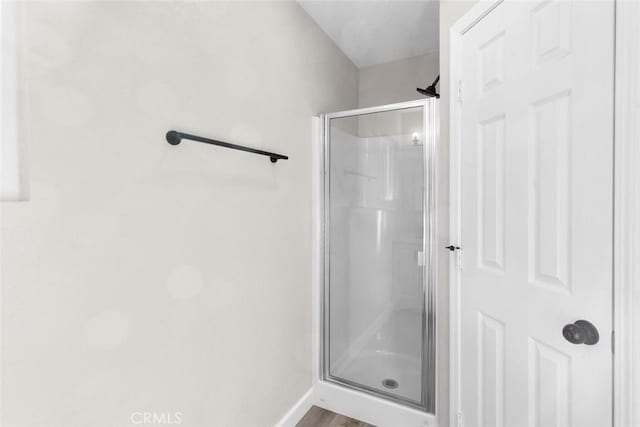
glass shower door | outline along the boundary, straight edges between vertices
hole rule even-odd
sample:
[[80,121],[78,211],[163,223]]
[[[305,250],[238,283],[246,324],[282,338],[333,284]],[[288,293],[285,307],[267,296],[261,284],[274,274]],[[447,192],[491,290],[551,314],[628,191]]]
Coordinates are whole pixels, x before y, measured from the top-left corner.
[[435,134],[428,122],[433,121],[432,101],[426,100],[325,115],[325,222],[324,339],[324,376],[326,380],[433,412],[433,336],[432,295],[430,291],[430,220],[428,213],[432,195],[429,163]]

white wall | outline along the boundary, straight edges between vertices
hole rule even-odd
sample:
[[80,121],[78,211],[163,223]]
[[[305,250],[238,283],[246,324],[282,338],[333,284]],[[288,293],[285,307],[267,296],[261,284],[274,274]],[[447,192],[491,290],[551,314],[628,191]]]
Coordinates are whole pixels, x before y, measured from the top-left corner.
[[438,52],[361,68],[359,76],[359,107],[366,107],[419,99],[424,97],[416,91],[417,86],[423,88],[432,83],[438,74],[439,62]]
[[[28,153],[30,201],[2,204],[2,426],[84,427],[129,425],[133,411],[181,412],[183,426],[271,426],[311,385],[310,259],[310,132],[312,115],[357,106],[358,71],[295,3],[42,2],[19,6],[20,130]],[[171,128],[281,152],[291,157],[272,165],[267,158],[186,141],[176,148],[165,143],[164,133]]]
[[1,49],[0,64],[0,110],[2,115],[0,127],[0,201],[16,201],[23,200],[29,196],[24,184],[26,168],[22,161],[23,155],[17,132],[18,119],[17,114],[17,70],[16,9],[16,2],[6,1],[0,4],[0,45]]
[[[440,136],[438,154],[438,192],[437,196],[438,214],[438,229],[437,248],[443,248],[450,244],[449,239],[449,149],[449,110],[452,97],[449,90],[450,80],[449,57],[449,31],[452,25],[474,5],[475,1],[450,0],[440,2],[440,77]],[[437,363],[439,375],[438,382],[438,392],[437,411],[440,426],[449,426],[449,280],[449,260],[446,255],[440,257],[440,263],[438,271],[438,359]]]

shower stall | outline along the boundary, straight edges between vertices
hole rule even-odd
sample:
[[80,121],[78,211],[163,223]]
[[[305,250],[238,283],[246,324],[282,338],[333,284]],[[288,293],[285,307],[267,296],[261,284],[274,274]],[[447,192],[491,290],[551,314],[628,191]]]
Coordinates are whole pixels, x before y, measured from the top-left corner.
[[435,98],[383,106],[325,114],[322,121],[323,163],[321,322],[320,376],[322,381],[433,414],[435,410],[435,264],[434,253],[435,201],[435,145],[437,138],[437,107]]

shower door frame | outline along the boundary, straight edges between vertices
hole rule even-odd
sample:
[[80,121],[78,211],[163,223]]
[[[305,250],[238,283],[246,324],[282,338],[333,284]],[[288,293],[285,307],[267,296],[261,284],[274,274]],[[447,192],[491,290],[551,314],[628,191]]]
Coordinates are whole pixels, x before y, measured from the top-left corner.
[[[377,397],[434,415],[436,408],[436,374],[437,370],[436,335],[437,268],[436,233],[436,146],[439,130],[437,102],[432,98],[329,113],[321,115],[321,148],[322,152],[321,207],[321,255],[320,330],[319,380]],[[329,294],[330,207],[329,200],[331,119],[360,116],[369,114],[404,110],[417,107],[423,107],[423,181],[425,192],[423,199],[423,223],[422,250],[424,258],[422,273],[422,293],[423,297],[422,312],[422,358],[421,399],[420,403],[377,389],[331,375],[329,371],[329,323],[330,319]]]

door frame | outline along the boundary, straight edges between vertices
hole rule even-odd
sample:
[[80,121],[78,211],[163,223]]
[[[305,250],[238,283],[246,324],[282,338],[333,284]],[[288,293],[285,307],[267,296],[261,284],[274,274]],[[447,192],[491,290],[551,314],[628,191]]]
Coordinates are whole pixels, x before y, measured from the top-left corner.
[[640,2],[616,0],[615,58],[614,173],[614,370],[613,386],[614,394],[614,427],[640,425],[640,368],[637,363],[640,358],[640,174],[637,169],[640,159],[640,126],[636,124],[640,113],[640,83],[637,76],[640,71]]
[[[615,332],[613,343],[613,427],[623,427],[640,424],[640,367],[636,364],[640,357],[640,174],[635,166],[640,164],[640,126],[634,124],[634,118],[640,117],[640,83],[636,80],[640,67],[640,4],[636,2],[615,0],[614,145],[614,224],[612,248],[614,254],[613,265],[613,328]],[[450,28],[450,93],[453,99],[450,103],[450,242],[457,245],[460,241],[461,205],[460,196],[460,74],[463,35],[505,0],[481,0],[475,5]],[[462,426],[460,372],[461,366],[460,355],[460,278],[457,261],[450,257],[450,385],[450,425]]]

